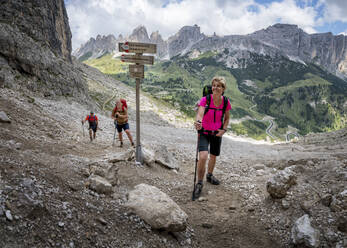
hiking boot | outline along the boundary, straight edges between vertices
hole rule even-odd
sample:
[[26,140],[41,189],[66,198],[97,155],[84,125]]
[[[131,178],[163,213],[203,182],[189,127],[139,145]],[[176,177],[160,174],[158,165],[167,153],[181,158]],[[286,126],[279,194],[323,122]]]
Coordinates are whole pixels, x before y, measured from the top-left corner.
[[120,145],[120,147],[123,147],[123,142],[121,140]]
[[200,196],[203,186],[203,184],[201,183],[197,183],[195,187],[194,195],[194,199],[198,199]]
[[206,181],[214,185],[219,185],[220,183],[221,182],[217,179],[211,174],[207,174],[206,179],[208,180]]

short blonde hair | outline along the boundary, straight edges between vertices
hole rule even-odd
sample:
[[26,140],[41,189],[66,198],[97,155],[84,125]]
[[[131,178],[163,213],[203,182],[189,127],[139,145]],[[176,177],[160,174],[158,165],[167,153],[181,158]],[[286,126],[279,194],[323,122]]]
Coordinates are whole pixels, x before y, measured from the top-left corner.
[[224,90],[226,89],[226,82],[224,77],[220,76],[216,76],[212,79],[211,84],[212,85],[214,81],[215,83],[215,81],[221,84]]

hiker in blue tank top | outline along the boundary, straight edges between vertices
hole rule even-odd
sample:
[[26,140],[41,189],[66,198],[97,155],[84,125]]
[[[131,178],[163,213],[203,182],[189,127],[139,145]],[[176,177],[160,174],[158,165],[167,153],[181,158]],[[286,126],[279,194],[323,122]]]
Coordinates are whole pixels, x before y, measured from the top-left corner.
[[199,137],[198,140],[198,144],[199,158],[197,166],[198,178],[198,182],[194,189],[194,199],[199,198],[203,185],[203,179],[205,174],[206,166],[205,167],[208,157],[209,152],[210,154],[208,164],[208,172],[206,176],[207,183],[208,182],[215,185],[219,185],[220,181],[212,174],[216,163],[216,158],[220,155],[220,151],[222,139],[222,136],[226,133],[229,122],[231,106],[229,99],[223,95],[226,88],[225,78],[221,77],[214,77],[212,80],[212,94],[209,94],[201,98],[196,118],[195,127],[198,132]]

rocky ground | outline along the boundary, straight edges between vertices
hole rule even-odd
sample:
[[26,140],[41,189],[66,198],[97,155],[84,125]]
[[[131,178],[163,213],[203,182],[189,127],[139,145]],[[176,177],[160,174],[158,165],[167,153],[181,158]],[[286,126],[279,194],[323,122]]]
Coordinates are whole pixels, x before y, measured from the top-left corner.
[[[118,139],[112,147],[114,128],[107,111],[102,111],[103,105],[94,106],[77,103],[68,98],[52,99],[34,96],[29,91],[13,91],[9,89],[0,89],[0,110],[6,113],[12,123],[0,123],[0,237],[0,247],[244,247],[293,247],[292,227],[298,219],[307,214],[316,233],[314,242],[304,241],[307,247],[347,247],[346,227],[347,195],[346,191],[347,171],[347,129],[325,134],[307,136],[295,143],[270,144],[241,139],[228,134],[223,138],[222,153],[216,164],[215,175],[222,180],[222,185],[215,186],[205,183],[202,196],[198,201],[190,201],[193,184],[197,135],[190,123],[183,122],[179,113],[164,106],[157,107],[156,102],[145,96],[141,96],[141,142],[144,149],[167,151],[176,169],[169,169],[157,163],[142,166],[136,165],[133,159],[133,149],[126,138],[123,149],[118,146]],[[181,233],[154,229],[126,207],[127,195],[140,182],[155,186],[174,200],[188,216],[187,229]],[[135,93],[126,86],[109,79],[105,79],[96,73],[79,66],[89,79],[88,84],[92,96],[101,96],[103,103],[115,93],[128,99],[130,111],[130,125],[132,133],[135,138]],[[296,180],[285,189],[285,197],[277,199],[270,196],[267,190],[267,182],[285,169],[291,171]],[[104,168],[117,168],[111,174],[114,181],[111,193],[103,194],[90,188],[89,176]],[[100,130],[95,141],[89,142],[87,130],[80,122],[92,107],[100,119]],[[127,153],[129,158],[116,163],[114,159]],[[111,176],[99,173],[107,178]]]
[[[132,149],[126,139],[124,147],[112,146],[114,128],[108,117],[99,112],[101,130],[93,143],[89,142],[86,128],[84,137],[80,120],[89,111],[86,107],[68,99],[48,100],[1,88],[0,108],[10,117],[11,123],[1,123],[0,214],[1,247],[279,247],[291,247],[291,229],[297,219],[307,213],[311,218],[313,227],[320,231],[318,247],[344,247],[346,243],[346,196],[335,210],[331,208],[331,203],[346,187],[347,166],[346,147],[346,130],[325,135],[313,135],[295,144],[257,144],[227,136],[223,138],[222,154],[217,163],[215,175],[223,181],[221,186],[205,185],[201,200],[191,202],[191,194],[193,185],[196,142],[196,133],[192,129],[178,128],[158,115],[152,113],[150,118],[142,118],[142,143],[145,148],[154,150],[163,145],[177,162],[178,170],[170,170],[157,164],[150,166],[137,166],[133,160],[117,163],[117,182],[111,194],[100,194],[87,187],[92,165],[101,165],[119,155]],[[164,230],[154,230],[125,206],[127,193],[140,182],[155,186],[172,198],[188,216],[188,226],[184,232],[168,232]],[[272,199],[266,190],[266,182],[278,172],[287,167],[295,167],[297,179],[284,199]],[[135,125],[133,117],[129,123],[135,138]]]
[[[146,164],[140,166],[134,162],[134,152],[128,141],[120,149],[118,140],[113,147],[114,126],[109,116],[116,97],[126,98],[128,102],[131,130],[135,138],[135,91],[92,68],[74,61],[71,57],[71,34],[63,0],[8,1],[0,5],[0,37],[0,247],[151,247],[240,247],[245,248],[264,247],[268,248],[289,247],[347,247],[347,192],[346,188],[347,174],[347,129],[325,134],[314,134],[303,138],[296,143],[270,144],[241,139],[229,133],[223,138],[222,154],[217,163],[215,175],[223,181],[220,186],[205,184],[202,197],[195,201],[191,201],[193,183],[197,136],[190,121],[175,109],[141,93],[141,142],[146,155]],[[153,228],[156,218],[151,219],[132,208],[130,203],[134,194],[134,190],[147,188],[171,198],[185,214],[180,215],[185,220],[173,228]],[[94,142],[89,141],[86,127],[81,125],[81,119],[92,110],[100,117],[100,129]],[[158,206],[160,201],[150,206],[143,204],[143,209]]]

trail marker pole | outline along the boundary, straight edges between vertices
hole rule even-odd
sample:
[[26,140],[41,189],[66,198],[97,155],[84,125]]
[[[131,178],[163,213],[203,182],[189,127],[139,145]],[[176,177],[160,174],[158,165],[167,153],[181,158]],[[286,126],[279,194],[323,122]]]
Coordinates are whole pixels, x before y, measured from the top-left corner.
[[140,78],[136,78],[136,162],[143,164],[143,157],[140,140]]
[[129,73],[131,77],[136,79],[136,153],[135,158],[137,163],[143,164],[143,156],[141,147],[140,136],[140,83],[144,76],[144,64],[148,64],[153,65],[154,61],[154,56],[143,56],[143,53],[156,53],[156,44],[145,43],[129,42],[119,43],[119,51],[129,53],[135,53],[135,55],[121,55],[121,62],[125,62],[136,63],[129,65]]

